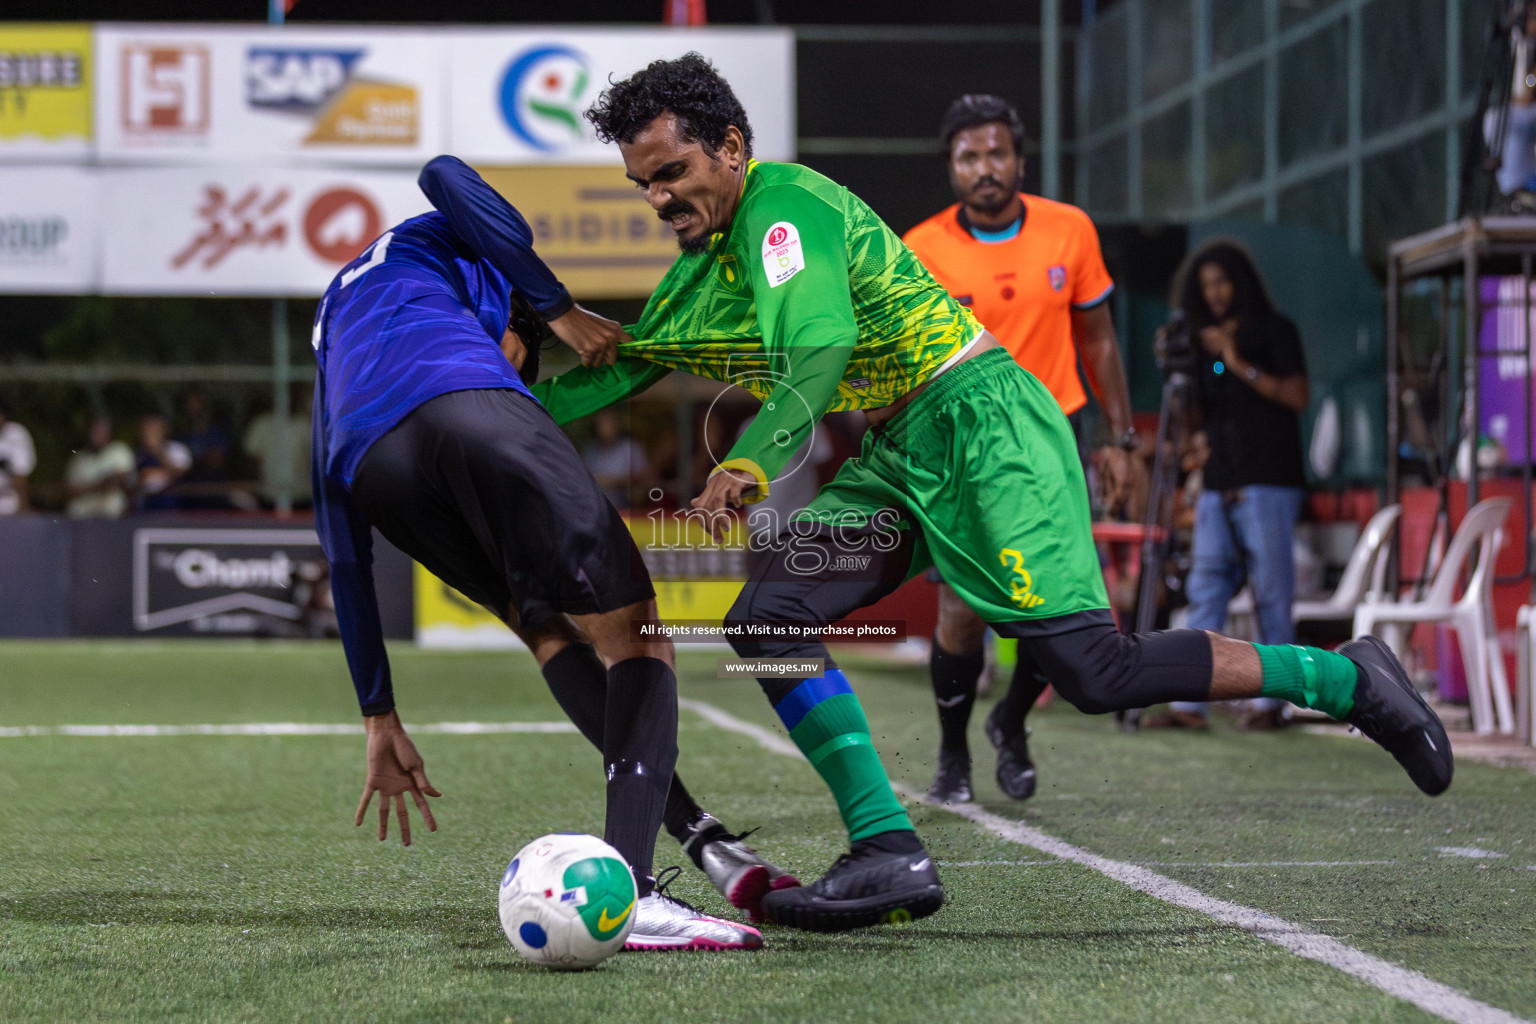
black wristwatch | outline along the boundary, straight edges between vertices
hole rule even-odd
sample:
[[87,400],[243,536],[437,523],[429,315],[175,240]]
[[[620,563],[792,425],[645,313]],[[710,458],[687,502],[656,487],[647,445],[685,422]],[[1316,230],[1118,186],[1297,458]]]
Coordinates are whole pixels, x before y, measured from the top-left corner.
[[1108,446],[1130,451],[1136,451],[1140,445],[1140,439],[1137,430],[1133,427],[1115,437],[1108,442]]

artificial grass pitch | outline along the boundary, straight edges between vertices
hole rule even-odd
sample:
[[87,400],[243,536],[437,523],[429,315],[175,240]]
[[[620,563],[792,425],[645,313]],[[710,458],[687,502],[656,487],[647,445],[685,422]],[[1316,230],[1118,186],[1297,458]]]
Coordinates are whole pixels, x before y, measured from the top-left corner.
[[[416,735],[434,785],[439,832],[427,833],[412,808],[414,845],[381,844],[351,822],[362,779],[362,736],[0,737],[0,1020],[8,1021],[842,1021],[1432,1020],[1418,1009],[1325,966],[924,806],[912,811],[951,895],[945,910],[917,924],[820,937],[769,926],[761,953],[619,954],[594,971],[562,976],[523,964],[499,930],[495,886],[510,854],[530,838],[554,830],[602,831],[600,757],[575,733],[496,735]],[[1041,794],[1022,806],[997,793],[978,712],[971,734],[978,796],[987,807],[1107,857],[1143,864],[1218,898],[1264,909],[1529,1018],[1536,1006],[1536,776],[1462,761],[1451,791],[1436,801],[1420,796],[1391,759],[1368,742],[1296,733],[1126,736],[1058,704],[1037,715],[1032,746],[1041,774]],[[84,724],[357,723],[357,714],[338,645],[0,643],[0,727]],[[844,839],[830,799],[809,766],[683,711],[679,768],[705,804],[736,828],[762,826],[751,842],[772,859],[812,879],[840,852]],[[563,720],[527,654],[452,654],[393,650],[405,724]],[[938,742],[925,671],[846,661],[892,776],[925,789]],[[774,717],[753,684],[713,680],[714,655],[683,654],[679,674],[684,694],[770,728]],[[733,913],[691,866],[675,889],[709,913]],[[687,863],[663,833],[656,863]]]

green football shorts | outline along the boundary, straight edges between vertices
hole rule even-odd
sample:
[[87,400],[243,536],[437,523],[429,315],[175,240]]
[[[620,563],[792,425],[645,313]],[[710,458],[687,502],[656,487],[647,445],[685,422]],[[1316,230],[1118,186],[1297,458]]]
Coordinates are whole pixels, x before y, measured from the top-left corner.
[[832,523],[868,523],[880,509],[893,508],[905,519],[896,525],[916,530],[915,551],[908,578],[935,565],[947,583],[988,623],[1025,623],[1109,607],[1092,533],[1087,491],[1072,429],[1049,390],[1013,360],[1004,348],[996,348],[960,364],[940,376],[883,428],[866,431],[860,456],[850,460],[797,517]]

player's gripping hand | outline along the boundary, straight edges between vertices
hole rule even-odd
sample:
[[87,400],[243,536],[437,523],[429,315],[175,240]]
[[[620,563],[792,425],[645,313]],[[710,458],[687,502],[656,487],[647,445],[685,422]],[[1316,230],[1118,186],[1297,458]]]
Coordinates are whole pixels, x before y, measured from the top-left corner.
[[727,469],[716,473],[710,477],[700,495],[691,501],[691,507],[708,512],[708,529],[717,543],[723,543],[730,521],[714,514],[728,508],[741,508],[744,503],[744,495],[756,489],[757,485],[754,478]]
[[425,774],[423,761],[403,727],[395,710],[386,714],[364,717],[367,739],[366,759],[367,771],[364,791],[356,812],[355,825],[361,826],[367,807],[376,791],[380,797],[378,831],[378,840],[386,840],[391,798],[396,808],[402,844],[409,847],[411,840],[410,825],[403,794],[409,791],[430,831],[436,831],[436,822],[424,796],[440,797],[441,793],[430,784]]
[[618,323],[584,309],[578,305],[573,305],[571,310],[547,322],[557,337],[580,355],[583,365],[588,367],[611,366],[616,362],[618,343],[633,340]]

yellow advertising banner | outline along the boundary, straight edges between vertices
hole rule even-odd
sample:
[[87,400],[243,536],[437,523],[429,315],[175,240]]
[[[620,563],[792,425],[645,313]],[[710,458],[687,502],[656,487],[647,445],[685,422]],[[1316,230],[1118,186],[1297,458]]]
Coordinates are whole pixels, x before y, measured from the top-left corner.
[[17,144],[90,140],[92,133],[92,100],[91,87],[92,31],[88,25],[0,24],[0,153]]
[[533,230],[537,252],[578,300],[588,298],[647,298],[678,254],[674,232],[658,219],[639,191],[624,177],[623,166],[533,166],[475,168],[524,215]]
[[[745,538],[738,526],[721,546],[707,536],[700,521],[673,513],[626,517],[627,524],[649,569],[657,595],[659,618],[665,623],[712,623],[718,626],[739,593],[746,577]],[[417,643],[424,647],[471,648],[516,648],[522,645],[499,620],[417,564],[414,568],[415,632]]]

